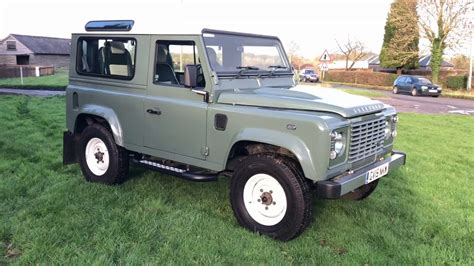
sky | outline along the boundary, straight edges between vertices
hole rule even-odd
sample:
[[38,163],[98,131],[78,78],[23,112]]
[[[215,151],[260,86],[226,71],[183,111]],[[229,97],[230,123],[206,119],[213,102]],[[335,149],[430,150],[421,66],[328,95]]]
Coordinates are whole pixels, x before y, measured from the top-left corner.
[[310,1],[296,0],[242,0],[238,1],[158,0],[151,1],[115,0],[50,1],[0,0],[0,39],[11,33],[69,38],[72,32],[83,32],[85,23],[90,20],[129,19],[135,20],[135,26],[132,32],[141,33],[198,33],[205,28],[255,33],[279,36],[287,49],[291,41],[299,45],[299,54],[309,58],[319,58],[326,48],[330,52],[337,52],[336,39],[343,43],[349,37],[363,42],[369,50],[379,54],[382,43],[386,19],[392,0],[314,0]]

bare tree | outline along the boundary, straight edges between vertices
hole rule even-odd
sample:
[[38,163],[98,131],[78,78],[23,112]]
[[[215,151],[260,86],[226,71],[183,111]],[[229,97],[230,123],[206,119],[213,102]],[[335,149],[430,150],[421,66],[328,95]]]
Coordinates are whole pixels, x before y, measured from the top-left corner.
[[298,44],[293,41],[291,41],[288,45],[287,53],[289,58],[290,63],[298,68],[301,60],[300,56],[298,55],[300,48]]
[[462,26],[467,18],[466,14],[471,3],[470,0],[418,0],[419,23],[421,31],[421,36],[430,42],[431,50],[431,60],[430,64],[432,71],[432,78],[434,82],[438,82],[439,74],[443,56],[446,49],[454,49],[459,46],[464,37],[465,32],[463,31]]
[[[352,40],[348,36],[347,42],[341,45],[336,38],[336,40],[335,40],[338,46],[340,51],[344,56],[346,64],[345,68],[348,70],[352,69],[356,62],[357,61],[361,59],[367,55],[367,53],[365,45],[361,42],[357,40]],[[349,61],[353,61],[352,62],[349,66]]]

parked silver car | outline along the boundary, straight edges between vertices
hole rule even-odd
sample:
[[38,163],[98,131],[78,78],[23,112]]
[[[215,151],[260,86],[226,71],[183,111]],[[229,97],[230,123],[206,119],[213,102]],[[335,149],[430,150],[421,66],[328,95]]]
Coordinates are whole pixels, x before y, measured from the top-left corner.
[[317,73],[312,69],[302,69],[300,72],[299,77],[300,81],[309,82],[317,82],[319,81],[319,77]]

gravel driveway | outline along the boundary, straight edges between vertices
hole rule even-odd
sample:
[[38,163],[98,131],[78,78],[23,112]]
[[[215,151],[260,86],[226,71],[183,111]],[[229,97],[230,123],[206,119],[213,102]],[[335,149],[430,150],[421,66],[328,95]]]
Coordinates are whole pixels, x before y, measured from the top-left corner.
[[45,97],[61,95],[65,95],[65,91],[58,91],[50,90],[52,91],[46,90],[39,90],[19,89],[14,89],[0,88],[0,94],[13,95],[25,95],[41,97]]

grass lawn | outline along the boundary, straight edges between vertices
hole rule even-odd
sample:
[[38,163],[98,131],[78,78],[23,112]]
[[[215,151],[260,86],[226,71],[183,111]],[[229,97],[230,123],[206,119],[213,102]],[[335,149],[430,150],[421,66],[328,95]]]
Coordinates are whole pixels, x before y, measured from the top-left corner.
[[356,95],[363,96],[371,98],[384,98],[388,97],[383,93],[378,91],[371,90],[355,89],[341,89],[341,91],[345,91],[344,92]]
[[64,90],[68,83],[68,70],[62,69],[57,69],[54,75],[43,76],[39,77],[24,77],[24,84],[21,84],[21,78],[12,78],[0,79],[0,88],[8,88],[31,89],[41,89],[60,90]]
[[314,200],[314,222],[304,234],[295,240],[285,243],[254,234],[240,227],[234,218],[228,200],[229,179],[223,178],[213,183],[194,183],[132,167],[131,180],[120,186],[107,186],[85,182],[77,165],[62,167],[62,132],[65,126],[64,97],[30,98],[14,96],[0,96],[0,265],[11,262],[22,264],[120,264],[164,263],[185,264],[262,264],[365,265],[474,264],[474,116],[400,114],[399,138],[395,147],[408,153],[408,164],[403,168],[382,179],[376,192],[367,200],[360,202]]

